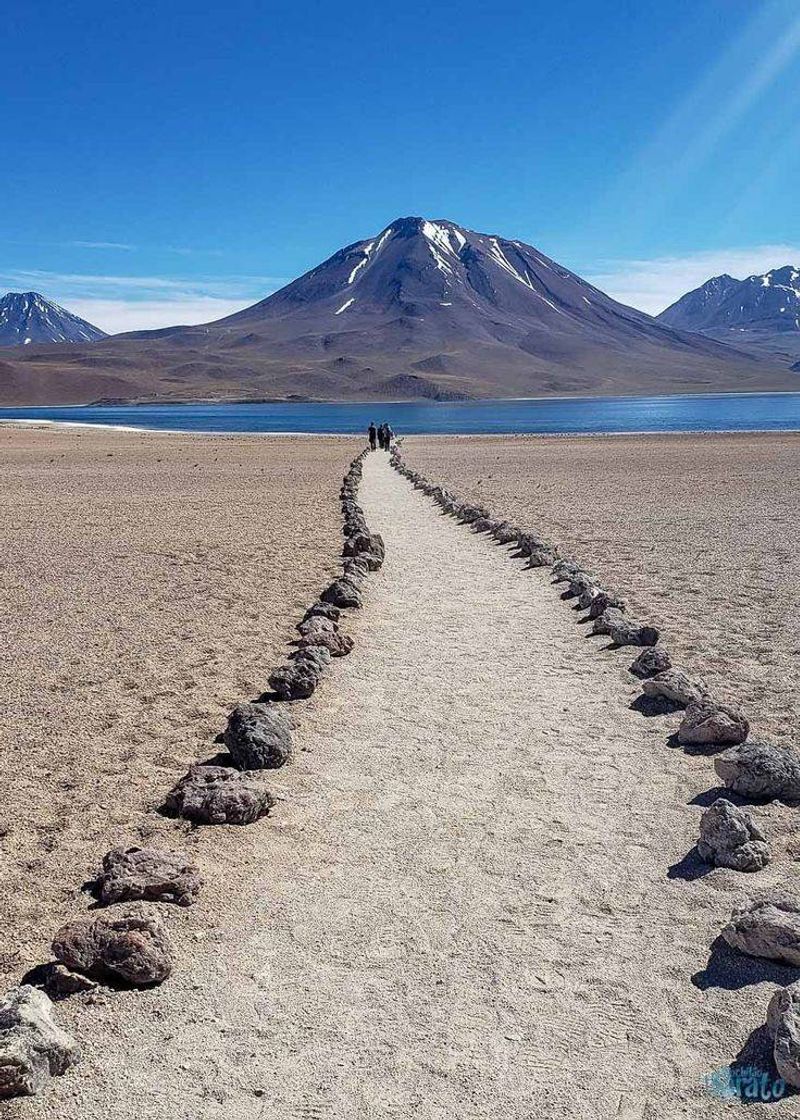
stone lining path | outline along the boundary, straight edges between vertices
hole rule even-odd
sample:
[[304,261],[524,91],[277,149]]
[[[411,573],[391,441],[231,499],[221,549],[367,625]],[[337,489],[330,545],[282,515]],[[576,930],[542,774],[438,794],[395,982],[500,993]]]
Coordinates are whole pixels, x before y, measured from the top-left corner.
[[711,763],[665,746],[670,718],[647,719],[629,707],[640,686],[626,671],[637,650],[605,652],[603,639],[589,638],[544,571],[527,571],[502,548],[444,516],[375,454],[367,457],[360,497],[369,525],[386,539],[386,565],[367,582],[364,609],[345,624],[357,641],[353,654],[334,663],[311,702],[296,705],[298,754],[271,782],[286,798],[269,819],[227,837],[220,855],[215,829],[205,829],[195,854],[210,882],[208,894],[190,911],[167,910],[181,955],[172,980],[148,993],[114,993],[98,1006],[61,1005],[63,1016],[86,1047],[84,1064],[14,1115],[64,1120],[385,1119],[430,1120],[701,1117],[728,1112],[697,1086],[702,1075],[728,1063],[756,1025],[743,991],[699,990],[689,979],[706,965],[709,946],[742,891],[734,872],[717,872],[716,886],[667,876],[696,838],[700,809],[686,804],[693,791],[714,785]]

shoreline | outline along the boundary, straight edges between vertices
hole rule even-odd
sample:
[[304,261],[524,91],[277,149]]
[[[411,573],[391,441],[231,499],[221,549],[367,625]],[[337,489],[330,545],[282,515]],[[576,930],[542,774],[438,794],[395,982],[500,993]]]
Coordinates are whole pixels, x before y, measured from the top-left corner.
[[[543,438],[552,439],[626,437],[724,436],[783,435],[800,434],[800,428],[708,428],[684,429],[657,429],[570,431],[514,431],[450,432],[403,431],[398,438],[473,439],[505,438],[510,439]],[[354,439],[364,434],[358,431],[353,432],[257,430],[235,430],[173,429],[143,427],[104,423],[27,418],[0,418],[0,424],[12,428],[33,429],[40,427],[47,429],[82,429],[144,434],[215,437],[229,437],[260,436],[298,438]]]

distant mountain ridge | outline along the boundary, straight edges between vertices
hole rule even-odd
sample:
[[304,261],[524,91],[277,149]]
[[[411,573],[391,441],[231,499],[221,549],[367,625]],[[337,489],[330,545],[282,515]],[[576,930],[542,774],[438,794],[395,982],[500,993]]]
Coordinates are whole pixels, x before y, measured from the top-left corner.
[[709,337],[790,361],[800,354],[800,268],[791,264],[739,280],[727,275],[715,277],[683,296],[656,317],[660,322],[680,330],[698,332]]
[[740,281],[726,275],[713,278],[698,288],[686,294],[657,316],[659,321],[682,330],[699,331],[729,328],[739,328],[751,330],[800,331],[800,269],[790,264]]
[[495,235],[479,233],[445,219],[403,216],[369,238],[349,244],[277,292],[241,311],[213,323],[126,334],[57,354],[29,348],[16,368],[14,395],[24,394],[26,377],[37,376],[37,394],[84,393],[84,398],[167,400],[206,399],[460,399],[546,395],[687,392],[784,384],[787,375],[765,367],[752,357],[701,335],[684,332],[616,301],[529,244]]
[[0,347],[46,343],[80,343],[93,342],[108,336],[103,331],[36,292],[9,292],[0,299]]

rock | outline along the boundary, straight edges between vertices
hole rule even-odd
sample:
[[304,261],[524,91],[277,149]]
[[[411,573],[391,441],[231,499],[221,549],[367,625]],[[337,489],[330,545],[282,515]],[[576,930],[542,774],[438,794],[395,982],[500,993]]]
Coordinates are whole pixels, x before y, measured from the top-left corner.
[[725,705],[719,704],[706,697],[700,700],[690,703],[678,730],[678,741],[683,745],[734,745],[743,743],[749,733],[749,723],[741,712]]
[[493,537],[501,544],[505,545],[516,541],[519,535],[519,530],[513,526],[505,523],[498,526],[493,532]]
[[640,678],[652,677],[671,668],[672,664],[668,651],[661,644],[655,647],[645,648],[634,661],[630,667],[630,672]]
[[800,982],[796,982],[775,992],[768,1005],[767,1022],[768,1033],[773,1041],[773,1056],[777,1070],[786,1083],[794,1087],[800,1087]]
[[748,901],[734,910],[729,923],[722,929],[722,936],[729,945],[749,955],[780,961],[794,967],[800,967],[800,906],[789,900],[778,899],[774,901]]
[[547,542],[542,539],[539,535],[531,532],[522,532],[517,535],[516,542],[518,551],[523,555],[528,556],[542,549],[547,549]]
[[273,692],[277,694],[281,700],[288,701],[308,698],[313,694],[324,670],[330,663],[331,653],[321,642],[330,636],[325,634],[315,634],[311,643],[302,647],[290,656],[290,663],[277,668],[270,674],[269,685]]
[[597,593],[588,606],[589,616],[592,619],[599,618],[609,607],[625,613],[625,604],[623,599],[614,593],[598,588]]
[[99,978],[114,976],[138,987],[163,982],[171,974],[173,963],[173,949],[168,933],[157,911],[140,903],[134,903],[116,913],[103,914],[93,920],[79,919],[66,924],[56,933],[52,946],[55,957],[69,969]]
[[6,1099],[11,1097],[36,1094],[43,1089],[50,1076],[62,1075],[80,1060],[80,1051],[74,1039],[55,1023],[53,1005],[45,993],[30,985],[24,984],[9,990],[0,1000],[0,1098]]
[[[235,765],[241,770],[252,770],[281,767],[290,757],[292,752],[291,729],[284,713],[273,705],[253,703],[243,703],[236,706],[231,713],[224,734],[224,743],[232,757]],[[315,635],[305,641],[319,641],[321,635]],[[325,637],[337,637],[326,633]]]
[[332,657],[338,657],[345,656],[351,652],[354,647],[354,641],[350,636],[337,632],[319,633],[301,637],[297,644],[300,649],[304,649],[314,645],[326,648]]
[[582,570],[579,564],[572,560],[561,558],[553,565],[553,575],[556,583],[571,580]]
[[556,559],[556,552],[552,547],[544,545],[531,551],[528,557],[528,568],[550,567]]
[[462,523],[470,524],[482,517],[489,517],[488,512],[482,507],[467,505],[463,505],[457,512],[457,516]]
[[302,649],[298,650],[290,655],[290,659],[296,663],[302,662],[310,666],[321,675],[324,670],[331,664],[331,657],[330,653],[325,646],[317,644],[311,644]]
[[306,610],[303,621],[307,621],[313,617],[317,617],[326,618],[333,622],[338,622],[341,612],[339,608],[330,603],[323,602],[319,599]]
[[597,582],[595,577],[583,571],[579,571],[572,574],[569,582],[567,591],[563,593],[563,598],[572,598],[581,596],[585,592],[597,587]]
[[691,677],[682,670],[678,669],[668,669],[643,681],[642,689],[645,695],[651,697],[664,697],[686,707],[707,697],[708,693],[707,687],[701,680]]
[[68,970],[61,962],[53,961],[41,967],[41,984],[52,1000],[60,1000],[76,994],[84,993],[96,989],[98,985],[96,981],[82,974]]
[[98,893],[100,901],[105,905],[132,900],[163,901],[187,906],[195,901],[203,882],[198,867],[182,854],[159,849],[121,846],[109,851],[103,859],[102,872],[98,879]]
[[588,610],[592,603],[599,593],[599,589],[595,586],[589,586],[578,597],[578,605],[581,609]]
[[377,533],[361,532],[348,537],[344,544],[343,555],[348,556],[355,556],[361,553],[371,554],[378,562],[377,567],[380,567],[385,555],[385,547],[382,536]]
[[657,644],[660,635],[656,628],[641,624],[629,618],[620,610],[616,608],[608,608],[594,621],[592,633],[597,634],[607,634],[615,645],[621,646],[628,645],[634,645],[653,646]]
[[268,813],[275,802],[267,788],[249,772],[227,767],[197,764],[193,766],[166,797],[165,810],[197,823],[241,825],[251,823]]
[[718,798],[702,815],[697,850],[700,858],[709,863],[743,872],[752,872],[762,869],[770,860],[770,853],[763,834],[753,822],[749,813],[723,798]]
[[335,633],[338,628],[338,624],[329,618],[315,615],[302,621],[296,628],[302,636],[307,636],[324,633]]
[[488,517],[480,517],[472,522],[472,528],[475,533],[491,532],[496,523],[493,519],[487,516]]
[[361,595],[359,589],[348,579],[342,578],[336,580],[326,588],[321,597],[323,601],[332,603],[338,607],[346,608],[353,607],[360,607],[362,603]]
[[763,799],[779,798],[789,800],[800,800],[800,757],[795,751],[751,740],[720,755],[714,760],[715,771],[726,786],[742,796]]

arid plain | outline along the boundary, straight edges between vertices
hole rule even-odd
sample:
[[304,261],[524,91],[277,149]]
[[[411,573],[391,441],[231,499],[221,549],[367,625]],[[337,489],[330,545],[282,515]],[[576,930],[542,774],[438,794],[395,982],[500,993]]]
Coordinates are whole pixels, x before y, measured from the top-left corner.
[[795,745],[800,711],[800,441],[800,433],[703,434],[570,437],[428,437],[404,440],[406,460],[432,480],[454,489],[460,496],[483,502],[495,514],[541,532],[627,598],[632,612],[659,627],[677,662],[705,677],[713,692],[747,709],[755,729]]
[[2,977],[8,984],[49,956],[49,940],[58,925],[83,906],[80,886],[97,872],[97,861],[116,842],[154,840],[175,845],[177,825],[152,812],[190,762],[214,756],[220,748],[213,743],[234,703],[261,695],[270,669],[283,658],[296,620],[337,566],[341,535],[337,495],[342,473],[358,444],[346,439],[204,437],[66,428],[40,429],[0,426],[0,633],[0,690],[4,696],[0,757],[3,790],[0,906],[3,912]]

